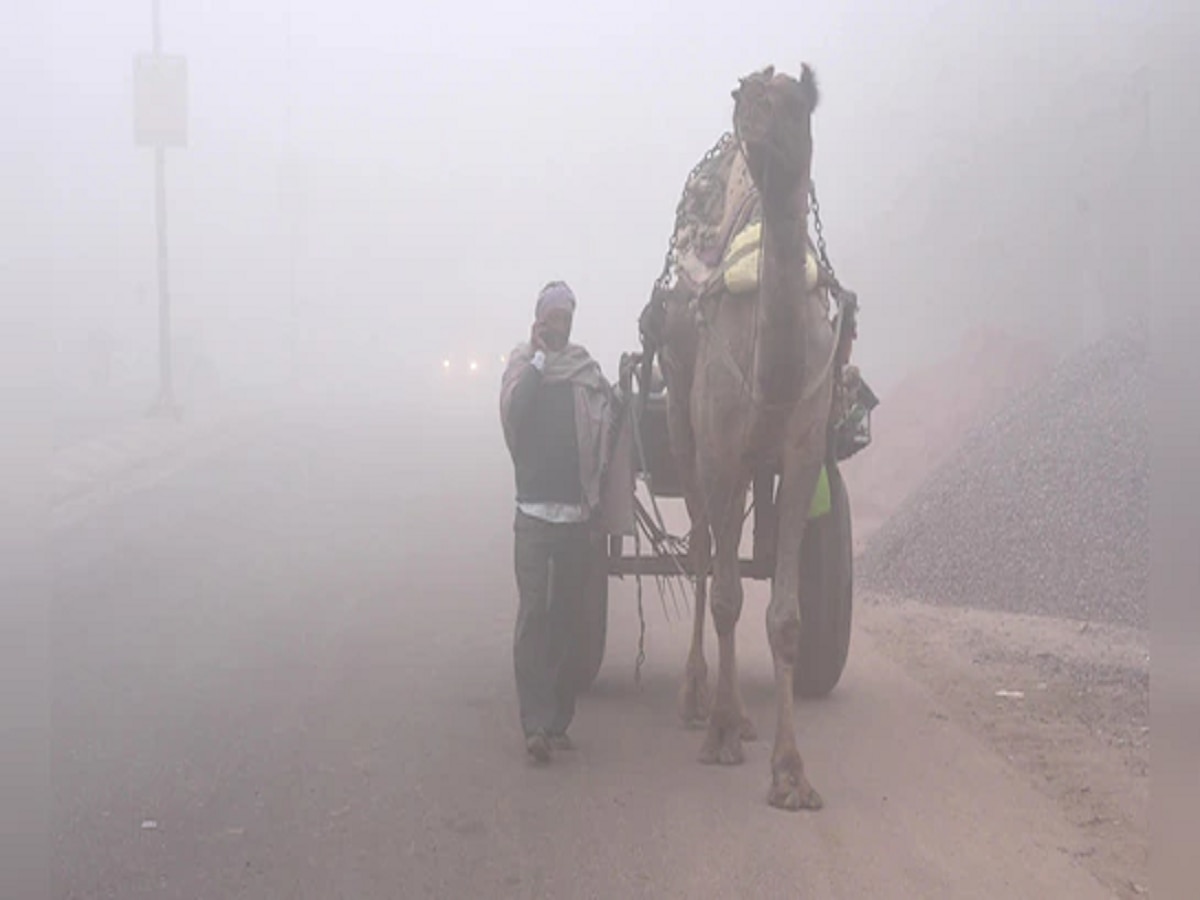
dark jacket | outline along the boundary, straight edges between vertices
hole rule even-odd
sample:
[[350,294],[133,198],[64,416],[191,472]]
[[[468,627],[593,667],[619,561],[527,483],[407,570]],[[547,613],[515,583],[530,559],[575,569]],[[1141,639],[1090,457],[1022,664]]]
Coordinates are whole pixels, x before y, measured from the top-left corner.
[[545,383],[541,371],[530,365],[522,374],[513,391],[509,415],[513,438],[512,450],[518,502],[578,504],[583,503],[576,418],[574,387],[569,382]]

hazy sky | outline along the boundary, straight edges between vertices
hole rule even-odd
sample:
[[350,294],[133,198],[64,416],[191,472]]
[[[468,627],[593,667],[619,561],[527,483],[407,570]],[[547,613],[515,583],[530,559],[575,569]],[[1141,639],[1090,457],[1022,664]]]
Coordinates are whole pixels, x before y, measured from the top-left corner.
[[[190,74],[190,146],[168,156],[171,278],[179,331],[202,334],[230,372],[283,358],[294,295],[303,345],[315,356],[341,347],[350,359],[436,360],[449,353],[494,358],[526,334],[534,294],[550,278],[568,279],[580,297],[576,336],[612,371],[619,353],[636,345],[636,319],[661,266],[682,182],[691,166],[728,125],[736,78],[769,62],[794,73],[802,60],[814,66],[823,93],[815,121],[815,167],[831,254],[842,278],[862,296],[859,360],[883,382],[976,323],[989,321],[1066,336],[1096,323],[1096,259],[1131,240],[1100,224],[1129,213],[1126,173],[1139,164],[1144,126],[1136,78],[1152,62],[1147,1],[1099,3],[782,2],[427,4],[300,0],[162,0],[165,50],[187,55]],[[150,2],[59,0],[40,12],[15,13],[47,36],[9,59],[49,78],[48,95],[23,95],[10,80],[3,96],[31,116],[40,140],[5,150],[5,185],[32,196],[13,163],[37,161],[50,199],[38,223],[9,220],[3,226],[27,271],[54,270],[49,289],[63,346],[91,327],[104,324],[152,375],[155,302],[152,154],[132,144],[132,61],[150,46]]]

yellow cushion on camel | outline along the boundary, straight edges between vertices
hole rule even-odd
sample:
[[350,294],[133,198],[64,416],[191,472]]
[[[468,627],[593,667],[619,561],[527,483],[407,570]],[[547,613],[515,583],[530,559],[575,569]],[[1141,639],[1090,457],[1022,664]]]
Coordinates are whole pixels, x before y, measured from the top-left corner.
[[[733,239],[726,250],[722,264],[722,275],[725,287],[732,294],[742,294],[757,290],[761,249],[761,222],[753,222],[741,230]],[[818,276],[818,263],[810,247],[806,255],[806,286],[810,291],[816,287]]]
[[755,222],[746,226],[734,237],[726,251],[722,265],[722,272],[726,288],[730,293],[739,294],[752,291],[757,288],[761,241],[761,223]]
[[831,494],[827,467],[823,465],[810,507],[809,516],[810,520],[818,518],[830,512],[831,508]]

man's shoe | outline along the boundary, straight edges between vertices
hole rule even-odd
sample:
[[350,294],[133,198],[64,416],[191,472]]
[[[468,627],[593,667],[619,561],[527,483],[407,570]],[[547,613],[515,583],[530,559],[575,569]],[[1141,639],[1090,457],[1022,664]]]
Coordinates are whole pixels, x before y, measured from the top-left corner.
[[526,738],[526,752],[533,762],[540,764],[545,764],[550,762],[551,758],[551,749],[550,742],[544,734],[538,733],[530,736]]
[[571,751],[575,749],[575,745],[569,736],[563,732],[559,734],[551,734],[549,737],[549,744],[554,750],[565,751]]

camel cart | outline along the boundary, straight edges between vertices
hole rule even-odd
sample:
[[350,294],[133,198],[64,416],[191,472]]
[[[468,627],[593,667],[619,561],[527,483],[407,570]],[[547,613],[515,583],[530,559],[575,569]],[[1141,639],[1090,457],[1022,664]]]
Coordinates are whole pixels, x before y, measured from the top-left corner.
[[[625,401],[608,488],[611,508],[608,528],[594,538],[592,563],[578,639],[577,664],[580,689],[589,688],[600,670],[606,648],[609,578],[636,577],[642,627],[641,578],[655,578],[661,588],[670,579],[689,585],[698,573],[691,570],[686,538],[668,533],[658,501],[683,502],[683,491],[668,443],[666,390],[652,365],[646,365],[642,353],[626,353],[621,360],[620,391]],[[830,425],[825,474],[803,540],[801,559],[802,630],[793,686],[797,695],[811,698],[827,695],[837,685],[847,661],[851,630],[853,583],[852,525],[849,498],[838,464],[869,444],[869,414],[877,400],[871,396],[863,421],[852,434]],[[761,581],[773,578],[778,471],[761,471],[753,479],[747,518],[752,518],[751,553],[740,559],[740,575]],[[638,674],[645,655],[639,642]]]

